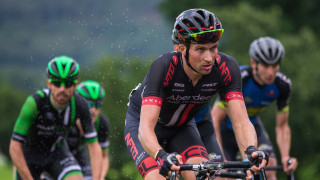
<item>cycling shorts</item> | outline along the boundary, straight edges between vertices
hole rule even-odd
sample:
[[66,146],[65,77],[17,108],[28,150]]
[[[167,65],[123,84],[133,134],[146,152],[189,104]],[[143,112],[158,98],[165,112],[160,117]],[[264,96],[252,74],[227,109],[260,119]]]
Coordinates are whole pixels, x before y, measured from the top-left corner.
[[[28,156],[25,152],[25,156],[27,163],[29,169],[33,178],[36,179],[40,179],[40,175],[44,172],[48,172],[54,179],[61,180],[65,177],[69,175],[71,173],[76,173],[81,174],[81,168],[74,157],[69,150],[66,142],[63,140],[60,148],[58,148],[47,157],[43,157],[42,159],[32,159],[32,155]],[[22,180],[18,172],[16,173],[17,180]]]
[[[235,161],[238,160],[237,155],[239,150],[235,137],[233,130],[228,129],[227,124],[226,126],[225,120],[221,125],[222,145],[223,143],[224,154],[227,160],[231,161]],[[257,118],[253,125],[254,125],[257,134],[258,144],[258,150],[261,150],[268,153],[270,157],[275,157],[275,155],[272,144],[268,137],[268,135],[261,121],[260,117],[257,117]]]
[[[184,163],[189,159],[195,157],[200,157],[208,159],[208,155],[206,150],[200,137],[195,121],[193,119],[187,123],[181,126],[175,127],[168,127],[161,124],[157,123],[155,129],[155,133],[157,137],[159,143],[165,151],[169,153],[174,152],[179,153],[182,157]],[[124,135],[127,150],[128,150],[140,174],[143,178],[150,172],[154,170],[161,168],[154,159],[147,154],[138,138],[139,119],[128,113],[126,115],[126,119]]]

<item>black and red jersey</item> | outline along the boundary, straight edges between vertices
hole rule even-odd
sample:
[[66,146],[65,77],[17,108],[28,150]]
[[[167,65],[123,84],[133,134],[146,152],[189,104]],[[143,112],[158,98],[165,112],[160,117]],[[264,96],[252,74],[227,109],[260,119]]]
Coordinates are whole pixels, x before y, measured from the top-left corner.
[[234,99],[242,99],[241,88],[241,76],[239,66],[235,59],[223,53],[219,52],[211,72],[200,79],[194,87],[192,82],[184,71],[183,66],[182,53],[175,51],[161,55],[157,60],[155,60],[152,64],[142,83],[137,86],[130,94],[130,101],[128,109],[128,113],[138,118],[140,117],[140,110],[142,105],[147,104],[152,104],[161,106],[160,116],[158,122],[167,126],[179,126],[192,119],[212,98],[217,92],[228,101]]

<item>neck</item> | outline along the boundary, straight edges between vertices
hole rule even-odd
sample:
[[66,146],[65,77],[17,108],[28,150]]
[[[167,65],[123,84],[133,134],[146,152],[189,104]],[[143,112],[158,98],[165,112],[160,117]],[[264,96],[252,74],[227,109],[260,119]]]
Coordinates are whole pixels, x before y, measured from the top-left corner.
[[192,81],[194,87],[196,85],[198,81],[202,78],[202,75],[201,74],[196,72],[190,68],[187,64],[184,56],[182,56],[183,60],[183,68],[185,72],[191,81]]

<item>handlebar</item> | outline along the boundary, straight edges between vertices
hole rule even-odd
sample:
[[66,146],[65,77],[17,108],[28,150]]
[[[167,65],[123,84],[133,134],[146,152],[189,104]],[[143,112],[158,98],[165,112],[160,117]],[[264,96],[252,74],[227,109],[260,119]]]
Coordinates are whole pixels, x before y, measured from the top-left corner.
[[[180,166],[180,170],[178,171],[183,171],[190,170],[195,171],[198,177],[202,178],[206,178],[207,177],[206,173],[212,175],[216,177],[225,177],[236,178],[240,178],[242,179],[246,177],[246,174],[242,171],[236,172],[222,171],[222,169],[233,168],[250,168],[250,163],[248,162],[229,161],[225,162],[214,162],[208,161],[210,162],[203,162],[199,164],[182,164],[178,166]],[[171,177],[171,179],[175,179],[175,173],[173,173]]]

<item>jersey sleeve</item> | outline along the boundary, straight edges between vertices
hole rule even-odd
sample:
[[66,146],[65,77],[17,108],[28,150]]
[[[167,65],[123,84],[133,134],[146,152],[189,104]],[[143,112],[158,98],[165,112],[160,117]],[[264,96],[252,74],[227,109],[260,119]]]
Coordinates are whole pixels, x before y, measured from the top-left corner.
[[234,99],[243,100],[242,89],[242,83],[240,70],[238,62],[235,59],[230,56],[229,56],[222,53],[221,54],[217,56],[217,60],[219,72],[221,76],[221,78],[224,84],[224,88],[219,89],[219,93],[221,100],[225,100],[227,102]]
[[35,99],[32,97],[34,96],[29,96],[26,100],[22,107],[22,108],[16,122],[14,126],[12,138],[13,139],[15,140],[23,143],[25,140],[26,136],[27,136],[32,125],[34,120],[37,118],[37,114],[38,110],[37,109],[37,105]]
[[143,98],[146,97],[150,96],[159,97],[161,98],[161,89],[163,86],[165,74],[168,69],[167,64],[164,59],[167,56],[162,56],[160,57],[152,63],[146,77],[146,86],[142,94]]
[[106,117],[102,115],[100,116],[100,120],[98,132],[98,139],[100,146],[101,147],[103,151],[107,150],[110,144],[110,142],[108,136],[110,133],[109,134],[110,126],[109,119]]
[[89,106],[87,100],[79,95],[78,95],[76,99],[76,107],[78,107],[76,111],[79,119],[80,117],[81,125],[83,130],[85,142],[87,143],[91,143],[96,142],[98,141],[97,137],[97,133],[92,122],[92,119]]
[[162,88],[164,88],[171,79],[174,72],[174,67],[175,69],[173,62],[169,59],[173,59],[172,58],[176,60],[177,56],[173,56],[172,53],[166,53],[160,57],[152,63],[145,79],[145,83],[143,88],[142,97],[142,105],[148,104],[161,106],[162,104]]
[[279,73],[276,75],[279,77],[276,81],[277,84],[279,88],[280,92],[280,94],[277,100],[277,106],[278,112],[288,112],[289,110],[289,103],[291,90],[292,84],[291,85],[291,80],[284,75],[285,74]]

